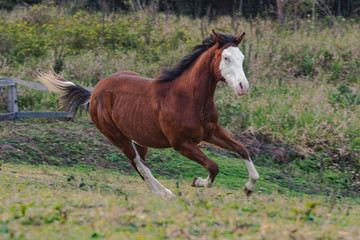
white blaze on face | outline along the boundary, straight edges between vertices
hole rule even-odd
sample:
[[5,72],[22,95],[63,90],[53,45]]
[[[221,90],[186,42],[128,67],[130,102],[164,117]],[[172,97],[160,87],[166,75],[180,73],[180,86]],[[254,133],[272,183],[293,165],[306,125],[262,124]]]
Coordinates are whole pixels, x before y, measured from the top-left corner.
[[222,58],[219,67],[222,76],[228,84],[235,92],[238,95],[242,95],[246,93],[248,89],[249,85],[248,81],[243,70],[243,66],[244,56],[238,47],[229,47],[223,50],[222,54]]

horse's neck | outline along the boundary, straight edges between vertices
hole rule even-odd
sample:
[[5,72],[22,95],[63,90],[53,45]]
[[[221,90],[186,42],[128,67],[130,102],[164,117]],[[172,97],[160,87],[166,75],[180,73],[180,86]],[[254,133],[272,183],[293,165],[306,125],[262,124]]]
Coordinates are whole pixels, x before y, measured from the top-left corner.
[[211,65],[212,61],[209,53],[201,55],[191,68],[182,75],[179,80],[179,84],[187,90],[191,95],[194,101],[200,104],[208,104],[213,100],[216,87],[217,83],[211,70]]

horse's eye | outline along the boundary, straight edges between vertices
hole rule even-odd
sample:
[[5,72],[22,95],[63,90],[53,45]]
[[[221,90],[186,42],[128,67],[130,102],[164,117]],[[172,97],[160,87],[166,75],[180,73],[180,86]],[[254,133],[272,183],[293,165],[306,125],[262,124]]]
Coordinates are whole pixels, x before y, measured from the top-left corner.
[[228,57],[224,57],[224,60],[228,62],[230,62],[230,59]]

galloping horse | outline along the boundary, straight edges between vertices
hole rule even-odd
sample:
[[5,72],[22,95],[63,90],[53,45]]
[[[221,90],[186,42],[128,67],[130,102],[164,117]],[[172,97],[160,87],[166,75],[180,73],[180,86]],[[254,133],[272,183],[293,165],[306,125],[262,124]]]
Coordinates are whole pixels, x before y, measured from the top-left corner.
[[209,176],[204,179],[200,177],[195,177],[191,184],[195,187],[211,187],[219,171],[218,164],[207,157],[197,146],[202,141],[214,144],[223,148],[236,151],[243,158],[249,173],[249,180],[245,185],[245,192],[248,196],[255,190],[255,182],[259,179],[259,175],[254,166],[244,145],[233,140],[218,124],[217,110],[214,101],[214,95],[218,81],[226,82],[234,91],[238,95],[246,94],[249,84],[243,70],[244,56],[238,47],[246,33],[236,37],[217,33],[213,30],[212,35],[204,40],[202,44],[195,46],[192,53],[185,57],[173,68],[163,70],[159,77],[151,79],[130,71],[121,71],[103,79],[97,84],[92,92],[70,81],[64,79],[53,72],[40,74],[39,78],[51,91],[62,94],[61,98],[65,109],[75,114],[78,109],[88,108],[93,122],[98,129],[112,144],[116,146],[125,154],[153,194],[165,198],[176,196],[154,178],[149,168],[145,166],[145,157],[149,147],[156,148],[167,148],[171,147],[184,156],[200,164],[209,171]]

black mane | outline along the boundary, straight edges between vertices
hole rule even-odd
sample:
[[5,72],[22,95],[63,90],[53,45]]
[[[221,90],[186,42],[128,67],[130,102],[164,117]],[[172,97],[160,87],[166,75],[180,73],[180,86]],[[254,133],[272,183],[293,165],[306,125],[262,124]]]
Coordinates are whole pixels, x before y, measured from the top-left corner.
[[[213,39],[213,35],[210,35],[209,37],[203,40],[202,44],[198,45],[194,47],[192,53],[184,57],[178,64],[171,68],[167,69],[163,69],[159,78],[158,77],[158,81],[163,82],[168,82],[172,81],[178,77],[196,61],[200,55],[213,46],[215,43]],[[221,48],[224,44],[229,43],[233,43],[237,44],[235,37],[230,35],[221,34],[217,33],[224,39],[219,44],[219,48]]]

